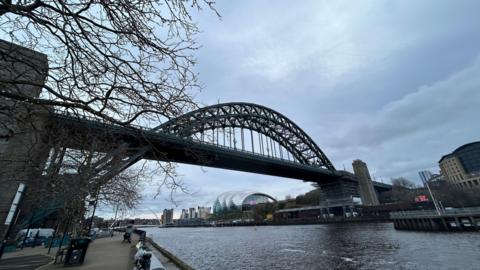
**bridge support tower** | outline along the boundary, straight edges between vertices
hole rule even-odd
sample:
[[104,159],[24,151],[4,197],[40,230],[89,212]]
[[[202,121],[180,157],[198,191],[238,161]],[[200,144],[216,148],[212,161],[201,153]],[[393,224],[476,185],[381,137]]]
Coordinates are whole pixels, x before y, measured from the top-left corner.
[[[4,237],[7,227],[5,221],[20,182],[26,184],[28,193],[32,186],[39,182],[39,177],[44,164],[48,156],[48,151],[45,147],[44,139],[41,134],[44,127],[44,122],[41,115],[45,108],[8,98],[0,95],[0,237]],[[46,55],[37,52],[5,41],[0,40],[0,82],[0,92],[28,98],[34,98],[39,96],[48,71],[48,63]],[[22,209],[23,215],[27,209]]]
[[352,165],[354,173],[358,180],[359,187],[359,191],[362,201],[363,205],[379,205],[378,197],[373,186],[372,180],[366,163],[358,159],[353,161]]

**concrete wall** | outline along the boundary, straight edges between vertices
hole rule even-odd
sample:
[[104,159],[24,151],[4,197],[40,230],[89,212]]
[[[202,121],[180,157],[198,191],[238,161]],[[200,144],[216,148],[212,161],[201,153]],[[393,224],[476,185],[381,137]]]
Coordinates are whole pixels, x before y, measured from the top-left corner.
[[379,205],[379,201],[376,193],[374,189],[372,181],[366,163],[360,160],[354,160],[352,164],[355,176],[357,177],[359,185],[359,189],[360,195],[362,199],[362,203],[365,205]]

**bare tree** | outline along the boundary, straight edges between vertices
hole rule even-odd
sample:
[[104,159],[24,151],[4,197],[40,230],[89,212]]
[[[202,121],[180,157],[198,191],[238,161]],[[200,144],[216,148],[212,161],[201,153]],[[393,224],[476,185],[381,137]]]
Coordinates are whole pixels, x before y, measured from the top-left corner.
[[437,185],[431,185],[432,191],[437,200],[441,202],[444,207],[476,207],[480,206],[480,196],[478,196],[480,189],[479,187],[463,188],[459,187],[448,182],[444,181],[436,184]]
[[[138,119],[157,121],[161,118],[169,118],[177,116],[194,107],[190,90],[198,88],[197,77],[191,67],[196,63],[192,53],[198,49],[195,39],[198,29],[190,14],[192,10],[199,10],[205,5],[216,13],[212,1],[152,0],[116,1],[87,0],[59,1],[38,0],[22,1],[0,0],[0,37],[10,41],[47,54],[49,63],[48,77],[44,85],[38,85],[44,89],[39,97],[26,96],[16,92],[0,90],[0,96],[36,104],[53,105],[76,113],[94,115],[116,123],[127,124]],[[16,85],[32,84],[31,81],[0,78],[0,83]]]
[[[87,135],[83,141],[72,147],[72,139],[54,134],[53,138],[62,139],[52,142],[50,135],[45,135],[46,126],[40,115],[54,109],[79,115],[92,116],[115,124],[126,125],[136,122],[146,125],[155,124],[182,114],[196,107],[192,97],[199,88],[193,67],[195,63],[194,52],[199,48],[194,39],[198,29],[191,16],[191,12],[206,7],[216,12],[210,0],[135,0],[131,1],[75,0],[70,1],[28,0],[24,1],[0,0],[0,38],[9,41],[0,43],[0,184],[6,195],[5,187],[9,187],[8,194],[13,194],[15,183],[28,180],[30,193],[42,193],[42,197],[58,198],[59,194],[68,199],[64,201],[64,208],[68,210],[69,220],[83,213],[85,201],[95,197],[105,203],[119,202],[126,207],[133,207],[140,198],[138,190],[143,177],[140,172],[125,170],[124,160],[141,154],[141,149],[132,150],[117,143],[103,145],[98,149]],[[179,189],[184,190],[172,163],[159,163],[161,172],[165,176],[160,186],[170,187],[172,194]],[[12,43],[44,53],[47,57],[32,53],[34,60],[22,48],[20,54]],[[44,165],[46,152],[56,157]],[[46,181],[35,181],[40,176]]]
[[142,196],[141,195],[140,187],[142,187],[142,173],[137,170],[133,169],[129,169],[115,176],[109,181],[103,185],[98,194],[98,201],[108,205],[120,207],[127,209],[131,209],[135,207],[139,202]]
[[392,198],[394,201],[405,202],[413,202],[416,194],[415,185],[413,182],[407,179],[402,177],[397,177],[399,178],[393,178],[391,179],[392,185]]
[[120,141],[116,141],[110,138],[109,143],[105,143],[103,134],[88,134],[71,138],[68,131],[63,132],[54,130],[56,136],[48,134],[49,141],[45,149],[50,149],[47,159],[36,181],[29,181],[27,199],[23,204],[23,209],[29,209],[29,213],[23,213],[23,221],[19,224],[23,226],[27,223],[36,221],[30,218],[35,216],[39,220],[55,213],[67,221],[82,221],[89,201],[102,204],[113,205],[127,209],[135,207],[141,198],[141,189],[143,180],[147,178],[143,167],[128,168],[124,165],[129,163],[130,159],[124,159],[126,153],[138,151],[136,149],[132,149]]
[[391,181],[392,185],[394,186],[406,188],[410,189],[415,188],[415,184],[411,181],[403,177],[399,177],[397,178],[392,178]]

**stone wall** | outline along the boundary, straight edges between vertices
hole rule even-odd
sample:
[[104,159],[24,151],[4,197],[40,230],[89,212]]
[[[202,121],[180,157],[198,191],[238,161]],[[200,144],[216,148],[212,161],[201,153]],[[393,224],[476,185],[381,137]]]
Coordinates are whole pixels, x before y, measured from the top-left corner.
[[374,189],[373,185],[368,168],[365,162],[359,160],[355,160],[352,164],[354,171],[354,173],[358,180],[359,187],[359,191],[364,205],[379,205],[379,202],[377,194]]
[[[41,174],[42,166],[48,156],[45,140],[42,136],[44,125],[43,116],[47,108],[8,98],[0,95],[0,236],[3,236],[5,229],[5,219],[18,186],[20,182],[27,184],[27,189],[35,184]],[[4,41],[0,40],[0,93],[11,93],[25,97],[39,97],[48,71],[48,63],[47,56],[38,52]]]

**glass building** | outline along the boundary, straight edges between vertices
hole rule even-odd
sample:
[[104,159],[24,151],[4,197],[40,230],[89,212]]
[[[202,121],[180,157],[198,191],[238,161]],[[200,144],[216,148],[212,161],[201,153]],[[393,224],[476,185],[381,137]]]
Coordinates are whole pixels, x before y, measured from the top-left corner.
[[464,169],[465,173],[469,174],[476,173],[480,173],[480,142],[477,142],[473,143],[467,144],[459,148],[452,153],[456,156],[457,156]]
[[453,184],[463,188],[471,188],[480,186],[480,141],[469,143],[458,148],[451,153],[442,157],[439,162],[442,174],[446,177],[446,180]]
[[266,203],[273,202],[277,202],[274,198],[264,193],[248,191],[234,191],[230,192],[226,192],[219,195],[215,201],[213,207],[213,214],[223,213],[236,210],[247,211],[256,205]]

